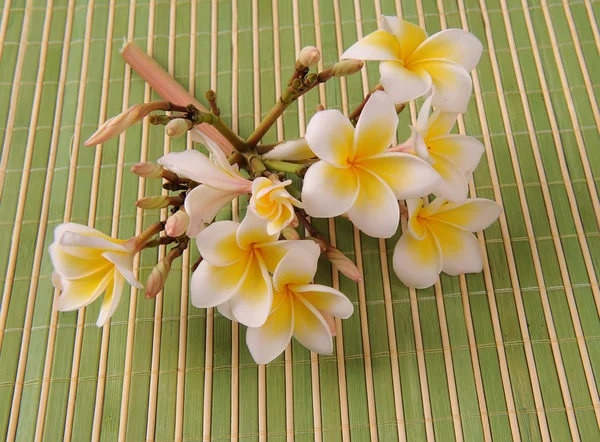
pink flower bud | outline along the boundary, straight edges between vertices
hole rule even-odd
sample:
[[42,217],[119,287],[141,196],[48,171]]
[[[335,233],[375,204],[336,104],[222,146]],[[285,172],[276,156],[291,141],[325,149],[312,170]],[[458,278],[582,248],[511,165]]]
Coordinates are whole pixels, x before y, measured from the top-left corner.
[[180,137],[186,134],[186,133],[191,127],[191,121],[181,118],[177,118],[170,121],[165,127],[165,131],[168,136],[173,138]]
[[141,162],[131,167],[131,172],[141,177],[146,178],[157,179],[162,177],[164,171],[163,167],[155,163],[147,162]]
[[145,291],[146,291],[145,295],[146,299],[150,299],[156,297],[163,288],[165,284],[169,274],[171,267],[171,261],[168,259],[163,259],[155,266],[150,275],[147,281],[146,287]]
[[315,65],[319,62],[321,58],[321,54],[319,50],[314,46],[306,46],[299,52],[298,60],[302,65],[307,67],[311,67]]
[[189,225],[190,220],[189,217],[183,208],[180,208],[177,212],[169,217],[166,222],[165,229],[166,234],[170,237],[175,238],[179,237],[185,233]]
[[290,227],[287,227],[283,229],[281,233],[285,239],[290,240],[300,240],[300,236],[298,232],[294,229]]
[[352,260],[351,260],[340,251],[334,247],[330,245],[326,249],[325,253],[327,257],[331,262],[340,272],[353,281],[358,282],[363,280],[361,273]]
[[333,76],[338,77],[343,77],[351,75],[356,73],[360,71],[364,65],[363,61],[352,59],[342,60],[333,65],[331,69]]
[[163,195],[155,196],[145,197],[141,199],[136,202],[137,207],[144,209],[159,209],[163,208],[168,207],[170,201],[170,197]]

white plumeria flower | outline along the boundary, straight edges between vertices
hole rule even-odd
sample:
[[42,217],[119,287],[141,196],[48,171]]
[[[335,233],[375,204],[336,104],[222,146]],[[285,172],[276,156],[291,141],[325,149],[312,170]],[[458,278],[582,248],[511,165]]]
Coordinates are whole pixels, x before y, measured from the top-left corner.
[[337,317],[345,319],[353,314],[353,306],[346,296],[337,290],[323,285],[311,284],[317,269],[318,251],[309,253],[301,249],[291,249],[276,268],[273,278],[274,291],[271,312],[265,323],[259,328],[248,328],[246,336],[247,345],[255,361],[259,364],[267,364],[283,352],[293,336],[299,342],[310,350],[322,354],[331,354],[333,350],[332,333],[328,317]]
[[409,150],[429,163],[441,175],[441,181],[438,187],[432,192],[438,196],[450,201],[461,202],[466,199],[468,191],[468,179],[478,165],[484,151],[484,146],[476,138],[458,134],[449,134],[456,121],[459,114],[443,112],[438,109],[430,116],[431,104],[431,96],[424,103],[419,113],[416,127],[411,127],[412,135],[408,141],[398,146],[399,150]]
[[52,279],[54,286],[63,292],[58,298],[55,306],[58,311],[70,311],[79,309],[91,303],[105,293],[96,326],[102,327],[115,311],[120,301],[125,280],[138,289],[142,289],[143,285],[135,279],[132,271],[133,258],[140,248],[135,241],[129,241],[114,239],[90,227],[72,223],[64,223],[56,226],[54,241],[49,247],[49,252],[54,268]]
[[396,132],[398,120],[394,104],[385,92],[377,91],[370,98],[364,108],[355,129],[347,118],[336,110],[327,110],[316,113],[309,123],[305,137],[309,145],[321,160],[310,167],[305,175],[301,198],[308,215],[319,218],[331,218],[347,212],[349,219],[361,230],[372,237],[389,238],[396,232],[399,222],[398,199],[414,198],[429,194],[438,184],[440,177],[426,162],[411,154],[385,151],[390,145]]
[[407,200],[409,214],[408,231],[403,233],[395,248],[393,258],[393,267],[396,274],[405,285],[416,288],[425,288],[434,285],[442,271],[450,275],[481,272],[483,267],[480,245],[473,233],[484,230],[500,216],[502,209],[500,205],[490,200],[477,198],[469,199],[461,204],[443,201],[440,197],[424,208],[422,199],[414,200]]
[[291,179],[281,182],[275,175],[271,175],[272,179],[264,177],[256,178],[252,183],[252,196],[250,200],[250,208],[260,217],[267,220],[267,234],[272,235],[278,233],[290,224],[293,220],[295,216],[294,211],[294,206],[301,208],[303,207],[301,202],[291,196],[285,187],[291,184]]
[[477,64],[481,56],[483,48],[481,42],[472,34],[463,30],[455,29],[444,30],[428,37],[425,30],[411,23],[398,18],[383,16],[382,28],[364,37],[347,50],[341,58],[382,61],[380,65],[381,83],[397,104],[404,103],[424,95],[435,85],[433,105],[438,108],[454,112],[465,112],[472,89],[472,83],[469,73]]
[[215,218],[219,210],[237,196],[252,192],[252,182],[244,178],[240,173],[237,165],[230,165],[228,160],[222,151],[214,141],[196,131],[192,139],[196,142],[200,142],[204,144],[211,154],[212,160],[197,150],[188,150],[170,153],[159,159],[158,163],[180,176],[202,183],[187,194],[185,201],[185,210],[191,219],[186,234],[191,237],[197,236],[204,226]]
[[218,306],[227,302],[233,318],[247,326],[260,326],[266,321],[271,309],[273,294],[270,272],[274,272],[280,261],[291,248],[302,248],[313,252],[320,249],[312,240],[277,240],[279,234],[268,235],[266,229],[266,221],[249,210],[241,224],[231,221],[221,221],[211,224],[196,237],[198,248],[203,259],[191,278],[191,299],[194,306],[201,308]]
[[309,146],[305,138],[300,138],[302,139],[287,141],[279,144],[271,150],[263,155],[263,158],[268,160],[299,161],[316,158],[316,156]]

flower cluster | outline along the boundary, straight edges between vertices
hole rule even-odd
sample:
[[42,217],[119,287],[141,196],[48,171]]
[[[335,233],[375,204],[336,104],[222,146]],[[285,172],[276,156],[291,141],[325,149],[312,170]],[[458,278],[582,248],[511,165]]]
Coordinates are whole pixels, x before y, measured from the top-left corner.
[[[220,118],[214,90],[206,94],[210,110],[160,101],[135,106],[104,124],[85,144],[93,145],[118,135],[145,116],[153,125],[164,125],[167,136],[176,137],[189,133],[191,140],[205,146],[208,156],[198,150],[169,153],[154,163],[135,164],[131,172],[148,179],[164,179],[163,187],[173,194],[144,197],[136,203],[143,211],[171,207],[170,216],[128,241],[113,239],[89,227],[69,223],[58,226],[49,252],[55,268],[53,282],[62,292],[55,306],[60,310],[74,310],[83,307],[105,293],[98,324],[104,325],[117,308],[125,281],[138,288],[143,287],[133,275],[133,258],[141,249],[172,244],[172,248],[152,271],[145,286],[147,298],[161,293],[173,262],[194,239],[201,256],[191,278],[191,303],[198,308],[215,307],[225,317],[247,326],[247,346],[257,363],[268,363],[284,351],[292,337],[315,353],[332,353],[336,318],[349,318],[354,306],[338,289],[312,283],[321,254],[342,273],[356,282],[363,280],[358,268],[311,224],[310,218],[345,217],[366,235],[387,239],[395,235],[404,216],[407,224],[394,249],[393,268],[400,280],[409,287],[424,288],[435,284],[441,271],[451,275],[481,271],[483,266],[480,244],[472,233],[485,229],[499,217],[502,209],[493,201],[468,197],[468,182],[485,149],[474,137],[451,133],[460,112],[465,112],[473,88],[469,72],[477,65],[483,49],[475,35],[453,28],[428,37],[423,29],[396,17],[383,17],[383,27],[352,45],[334,65],[318,72],[310,72],[320,60],[318,48],[306,47],[300,53],[292,76],[274,108],[245,140],[237,136]],[[288,107],[306,93],[334,77],[350,76],[363,68],[363,60],[380,60],[380,81],[350,116],[320,107],[309,123],[304,138],[270,145],[259,142]],[[396,144],[399,115],[409,101],[424,98],[409,140]],[[213,221],[220,210],[237,197],[248,198],[248,210],[242,221]],[[136,54],[136,68],[157,69],[155,64],[144,65]],[[215,142],[203,127],[220,133]],[[169,88],[162,84],[152,86],[166,92]],[[172,114],[150,114],[157,111],[168,111]],[[300,225],[307,234],[302,239]]]

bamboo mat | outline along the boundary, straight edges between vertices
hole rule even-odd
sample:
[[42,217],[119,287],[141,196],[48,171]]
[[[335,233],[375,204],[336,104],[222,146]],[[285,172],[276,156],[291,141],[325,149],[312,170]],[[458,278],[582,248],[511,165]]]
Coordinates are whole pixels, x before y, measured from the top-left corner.
[[[142,440],[423,441],[600,440],[600,292],[597,277],[600,260],[600,207],[597,188],[600,177],[600,113],[599,0],[171,0],[2,0],[0,28],[0,223],[4,240],[0,242],[0,272],[3,288],[0,309],[0,439],[25,441]],[[486,49],[474,78],[474,97],[458,129],[483,141],[487,151],[471,185],[471,194],[498,200],[505,214],[479,238],[488,261],[482,274],[443,278],[430,290],[407,290],[390,271],[391,254],[398,236],[387,241],[364,237],[343,219],[316,223],[365,273],[364,285],[350,282],[323,262],[316,280],[339,287],[355,304],[355,314],[340,325],[333,356],[316,356],[295,342],[269,366],[256,367],[245,345],[245,330],[211,310],[196,309],[189,304],[187,283],[197,250],[177,262],[163,294],[150,302],[134,289],[127,291],[109,327],[95,328],[99,302],[79,312],[58,314],[52,307],[51,265],[46,251],[55,225],[68,219],[126,238],[158,219],[158,214],[136,212],[135,199],[161,191],[158,183],[140,181],[127,170],[133,164],[188,147],[182,139],[169,143],[159,129],[138,125],[125,136],[92,150],[81,145],[101,122],[132,104],[157,98],[124,64],[118,53],[124,38],[135,40],[198,97],[213,87],[225,119],[246,136],[276,100],[282,83],[291,75],[297,50],[310,43],[322,49],[326,66],[361,36],[376,29],[380,14],[400,15],[427,28],[430,34],[447,27],[465,28],[478,35]],[[331,108],[352,109],[379,77],[376,62],[361,74],[306,95],[267,136],[266,143],[302,135],[319,101]],[[143,281],[164,250],[144,253],[138,266]],[[414,108],[402,115],[399,139],[406,139]],[[219,215],[224,218],[244,216],[245,200]]]

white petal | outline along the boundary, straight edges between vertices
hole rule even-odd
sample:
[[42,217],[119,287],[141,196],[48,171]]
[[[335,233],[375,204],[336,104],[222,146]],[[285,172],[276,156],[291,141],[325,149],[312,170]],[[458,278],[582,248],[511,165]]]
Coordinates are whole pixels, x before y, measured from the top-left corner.
[[60,274],[55,270],[52,272],[51,279],[52,283],[54,287],[58,290],[62,290],[64,289],[64,285],[61,278]]
[[260,244],[274,241],[278,238],[279,234],[269,235],[267,232],[267,221],[259,216],[251,210],[248,210],[237,232],[237,242],[240,248],[247,250],[254,244]]
[[104,236],[94,236],[71,232],[66,232],[61,236],[59,244],[62,250],[76,257],[84,259],[98,259],[104,251],[112,251],[122,253],[127,253],[126,249],[122,244],[126,241],[117,240]]
[[193,129],[189,131],[190,133],[190,138],[193,142],[203,144],[209,152],[213,161],[223,169],[232,172],[234,171],[223,151],[214,140],[207,136],[203,134],[197,129]]
[[62,223],[56,226],[54,233],[55,242],[59,242],[62,237],[64,233],[69,232],[76,233],[89,236],[95,236],[102,237],[108,240],[112,240],[109,236],[91,227],[85,225],[69,222],[67,223]]
[[445,112],[438,109],[431,115],[428,121],[427,139],[429,143],[429,141],[437,137],[448,135],[456,123],[459,113],[455,112]]
[[264,324],[270,312],[273,301],[273,291],[271,278],[265,265],[259,254],[253,254],[246,277],[234,296],[231,298],[230,303],[232,315],[241,323],[249,327],[258,327]]
[[60,311],[70,311],[79,309],[91,303],[101,295],[112,280],[114,275],[112,266],[108,266],[91,275],[87,276],[83,278],[75,280],[68,280],[64,279],[61,281],[63,285],[63,291],[56,301],[55,308]]
[[478,198],[472,198],[461,204],[455,203],[449,203],[442,205],[438,211],[430,217],[435,220],[445,222],[459,227],[470,232],[479,232],[490,226],[500,215],[502,211],[502,207],[494,201]]
[[416,199],[406,199],[406,205],[408,210],[409,216],[407,225],[408,229],[408,233],[418,240],[423,240],[427,233],[425,224],[419,216],[424,202],[422,198]]
[[391,144],[395,136],[398,124],[398,118],[394,104],[388,95],[382,91],[376,91],[370,97],[360,115],[356,128],[354,136],[354,157],[358,158],[384,152]]
[[381,76],[380,81],[386,91],[396,104],[401,104],[425,95],[431,89],[432,81],[431,76],[422,69],[407,70],[400,62],[391,61],[380,63],[380,72]]
[[190,237],[195,237],[204,229],[205,225],[209,223],[214,219],[221,208],[231,202],[230,201],[242,193],[218,189],[205,185],[200,185],[188,193],[185,200],[185,210],[190,219],[187,235]]
[[105,252],[101,255],[115,265],[118,271],[125,279],[130,285],[139,289],[143,289],[144,285],[137,280],[133,274],[133,255],[129,254],[116,253],[112,252]]
[[245,256],[247,252],[243,250],[238,246],[236,236],[240,224],[232,221],[220,221],[212,224],[205,229],[197,236],[196,241],[198,249],[202,257],[213,266],[221,267],[230,265]]
[[354,168],[349,168],[343,169],[334,167],[323,161],[312,164],[305,175],[302,190],[302,201],[308,214],[313,217],[322,218],[334,217],[345,213],[351,206],[357,197],[358,189],[358,178]]
[[452,61],[440,59],[432,59],[413,64],[415,68],[420,68],[424,70],[431,76],[434,88],[432,99],[432,106],[448,112],[466,112],[468,103],[471,96],[472,88],[472,83],[471,78],[466,70],[460,65]]
[[417,121],[415,126],[417,131],[424,137],[427,133],[428,128],[429,124],[429,115],[431,111],[431,104],[432,98],[430,95],[423,103],[419,111]]
[[203,260],[193,274],[191,280],[191,301],[194,306],[199,308],[214,307],[228,301],[231,297],[235,295],[246,277],[249,265],[249,259],[242,259],[229,266],[223,267],[216,267]]
[[345,59],[374,60],[398,60],[400,56],[400,43],[396,36],[384,30],[377,30],[361,39],[344,52],[340,58]]
[[108,286],[105,293],[96,325],[100,327],[104,326],[106,322],[110,319],[118,307],[123,291],[125,279],[117,272],[115,272],[113,283]]
[[327,286],[316,284],[307,284],[309,285],[295,286],[291,287],[293,292],[298,293],[321,313],[344,319],[348,318],[353,314],[354,307],[348,298],[340,291]]
[[429,152],[428,146],[426,145],[425,141],[417,129],[413,126],[409,126],[411,133],[411,137],[407,140],[406,144],[411,146],[413,152],[420,158],[430,165],[434,163],[434,161]]
[[429,194],[438,184],[440,179],[438,174],[431,166],[421,159],[411,154],[390,152],[381,154],[363,159],[357,164],[367,170],[381,178],[394,192],[396,199],[416,198]]
[[440,246],[443,259],[442,271],[453,276],[465,273],[477,273],[481,272],[483,268],[483,264],[480,245],[475,236],[471,233],[445,223],[428,220],[428,225],[436,237]]
[[401,49],[401,59],[405,59],[409,57],[417,47],[427,39],[427,34],[425,30],[419,26],[394,16],[383,16],[382,25],[383,23],[383,28],[396,35],[400,43]]
[[449,201],[462,202],[466,199],[468,192],[468,182],[466,177],[459,167],[450,160],[440,155],[435,155],[431,154],[435,162],[432,167],[440,174],[442,180],[434,191],[435,194]]
[[269,243],[260,244],[255,250],[258,251],[263,259],[268,270],[273,273],[286,254],[291,250],[296,248],[301,249],[317,259],[321,253],[320,248],[313,240],[282,240]]
[[277,145],[274,149],[263,155],[263,159],[273,160],[296,161],[311,159],[316,157],[315,153],[309,147],[306,139],[302,138],[301,139],[288,141]]
[[370,236],[378,238],[388,238],[394,235],[398,227],[399,219],[399,209],[397,200],[392,190],[381,178],[365,169],[357,167],[359,178],[359,194],[351,208],[347,212],[350,220],[355,224],[358,229]]
[[416,288],[426,288],[432,286],[438,280],[439,274],[442,268],[442,257],[440,248],[434,235],[428,230],[423,240],[418,240],[406,232],[401,236],[394,250],[393,259],[393,267],[395,272],[398,277],[406,286]]
[[294,328],[294,323],[293,304],[289,298],[280,304],[278,308],[272,313],[261,327],[255,328],[249,327],[246,333],[246,342],[249,350],[253,358],[257,364],[265,364],[270,362],[282,353],[290,342]]
[[101,257],[94,259],[85,259],[71,255],[63,250],[62,246],[56,243],[54,243],[49,246],[48,250],[55,272],[63,278],[70,279],[78,279],[94,273],[100,268],[107,265],[107,263],[105,259]]
[[310,283],[317,271],[318,255],[309,253],[299,248],[294,248],[289,251],[281,261],[274,272],[273,279],[274,288],[278,291],[284,291],[286,285],[293,284],[304,285]]
[[333,109],[317,112],[311,119],[307,127],[305,138],[312,151],[321,159],[335,166],[342,167],[348,167],[349,161],[353,156],[354,128],[347,117],[346,117],[338,110]]
[[477,168],[485,149],[482,143],[478,140],[472,137],[456,134],[451,134],[427,140],[432,153],[434,152],[447,158],[457,165],[466,176],[470,174]]
[[231,311],[231,308],[230,301],[228,301],[221,304],[216,307],[219,313],[223,316],[231,321],[237,321],[233,315]]
[[431,59],[447,59],[459,64],[470,72],[477,64],[482,54],[483,48],[482,44],[476,36],[466,31],[458,29],[448,29],[439,32],[431,36],[418,47],[407,61],[407,63],[413,63],[420,60]]
[[331,354],[333,351],[333,345],[331,333],[328,324],[319,311],[298,294],[293,297],[294,307],[294,336],[302,345],[315,352],[321,354]]

